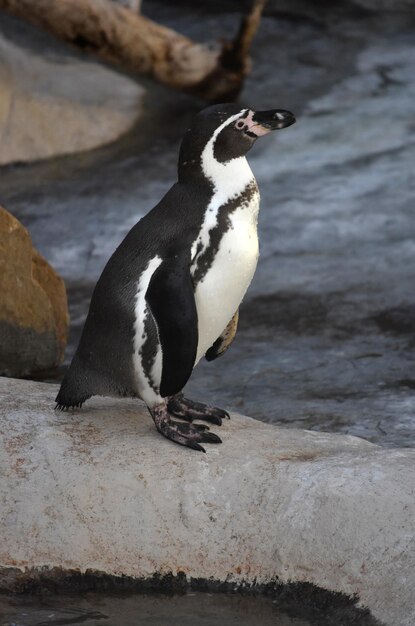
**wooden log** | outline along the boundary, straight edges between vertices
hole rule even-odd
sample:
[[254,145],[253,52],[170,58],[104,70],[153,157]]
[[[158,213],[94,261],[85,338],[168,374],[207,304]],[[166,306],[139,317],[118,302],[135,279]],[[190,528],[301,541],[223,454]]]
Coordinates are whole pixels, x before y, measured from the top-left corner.
[[249,15],[243,22],[235,42],[214,46],[198,43],[129,9],[106,0],[0,0],[0,9],[46,30],[60,39],[117,66],[128,73],[152,78],[172,88],[192,93],[208,101],[232,100],[239,92],[248,69],[247,53],[265,0],[255,0],[251,21]]

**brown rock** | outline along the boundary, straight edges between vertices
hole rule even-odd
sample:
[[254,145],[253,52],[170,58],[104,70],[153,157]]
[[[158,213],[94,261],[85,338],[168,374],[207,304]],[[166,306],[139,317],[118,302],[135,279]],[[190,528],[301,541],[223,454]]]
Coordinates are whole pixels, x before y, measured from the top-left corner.
[[64,283],[43,257],[33,247],[29,233],[20,222],[0,206],[0,375],[25,376],[54,368],[62,361],[67,338],[69,320],[65,287]]
[[54,316],[56,335],[60,349],[59,358],[59,362],[62,361],[67,340],[69,320],[65,285],[63,280],[53,269],[46,260],[36,249],[32,249],[33,254],[32,259],[32,274],[33,278],[43,289],[46,293],[52,306]]

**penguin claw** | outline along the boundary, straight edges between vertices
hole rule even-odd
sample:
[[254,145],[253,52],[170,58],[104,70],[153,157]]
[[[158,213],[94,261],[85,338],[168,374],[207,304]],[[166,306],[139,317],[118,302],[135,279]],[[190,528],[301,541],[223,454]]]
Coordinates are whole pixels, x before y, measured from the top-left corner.
[[209,427],[205,425],[180,422],[172,419],[167,406],[167,401],[151,409],[150,411],[158,431],[167,438],[181,445],[186,446],[199,451],[207,452],[199,443],[222,443],[221,439],[216,434],[209,431]]
[[179,393],[169,398],[168,403],[168,409],[170,413],[187,421],[191,422],[196,419],[207,421],[221,427],[223,418],[230,419],[230,416],[228,412],[222,409],[201,403],[193,401],[184,397],[183,393]]
[[202,441],[206,443],[222,443],[222,441],[219,436],[214,433],[209,432],[205,432],[202,436]]
[[200,432],[209,431],[209,426],[208,426],[204,424],[193,424],[193,426],[196,430]]
[[206,453],[206,450],[199,444],[194,442],[190,442],[186,445],[192,449]]

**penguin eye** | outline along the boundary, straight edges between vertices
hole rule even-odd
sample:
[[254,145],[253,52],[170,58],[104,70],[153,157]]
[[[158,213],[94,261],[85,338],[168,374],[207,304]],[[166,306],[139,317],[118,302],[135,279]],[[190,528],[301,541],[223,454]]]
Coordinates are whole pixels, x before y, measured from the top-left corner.
[[238,129],[242,129],[245,125],[244,121],[243,120],[239,120],[236,124],[236,126]]

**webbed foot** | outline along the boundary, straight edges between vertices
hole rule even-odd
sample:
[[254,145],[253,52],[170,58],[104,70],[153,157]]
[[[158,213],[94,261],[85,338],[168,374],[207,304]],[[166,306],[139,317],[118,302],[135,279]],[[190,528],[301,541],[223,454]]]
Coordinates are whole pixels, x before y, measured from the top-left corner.
[[229,419],[230,417],[228,412],[219,408],[193,401],[184,397],[183,393],[180,393],[173,396],[168,399],[168,411],[174,415],[190,422],[196,419],[206,421],[220,426],[225,418]]
[[157,429],[165,437],[181,445],[186,446],[199,451],[206,452],[200,443],[222,443],[221,439],[214,433],[209,432],[209,427],[205,425],[195,424],[189,424],[173,420],[170,414],[168,406],[168,402],[164,402],[149,410],[152,416]]

